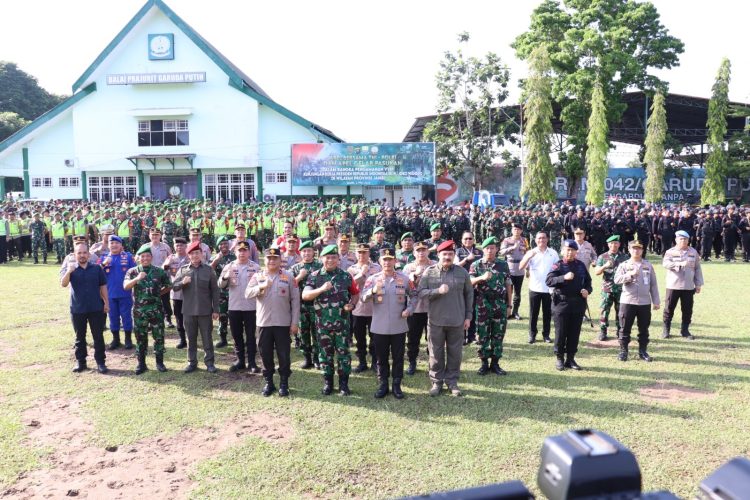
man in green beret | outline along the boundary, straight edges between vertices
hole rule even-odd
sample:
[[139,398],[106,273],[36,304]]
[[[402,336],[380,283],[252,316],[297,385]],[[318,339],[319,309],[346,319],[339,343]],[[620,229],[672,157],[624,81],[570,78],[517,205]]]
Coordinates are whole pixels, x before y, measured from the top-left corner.
[[442,244],[446,240],[442,238],[442,225],[440,222],[436,222],[430,225],[430,231],[431,237],[424,242],[429,246],[429,258],[432,260],[437,260],[437,247]]
[[[295,344],[300,350],[304,357],[304,361],[299,368],[306,369],[320,366],[319,357],[319,345],[315,325],[316,319],[314,305],[312,301],[301,300],[300,315],[298,333],[295,339]],[[291,268],[291,272],[299,289],[301,294],[303,290],[308,276],[322,267],[321,263],[315,259],[315,252],[312,241],[308,240],[300,244],[300,252],[302,260]]]
[[602,276],[602,286],[599,323],[600,327],[599,340],[603,341],[607,340],[608,328],[608,321],[610,310],[614,304],[615,311],[616,335],[619,339],[620,327],[619,311],[620,307],[620,297],[622,290],[622,285],[614,283],[614,277],[618,266],[629,259],[628,255],[619,252],[620,246],[620,235],[612,235],[606,240],[609,250],[598,257],[594,271],[596,275]]
[[396,269],[401,270],[409,263],[414,261],[416,258],[414,254],[414,236],[412,232],[405,232],[400,239],[400,244],[401,248],[397,250],[395,255],[396,259]]
[[377,262],[380,254],[380,250],[384,248],[389,248],[395,252],[395,247],[390,243],[385,240],[385,229],[381,226],[377,226],[373,231],[373,241],[370,245],[370,258],[373,262]]
[[143,244],[136,253],[139,265],[128,270],[125,276],[123,289],[133,291],[134,304],[133,309],[134,331],[136,339],[136,352],[138,363],[135,373],[139,375],[145,372],[147,368],[145,361],[148,343],[148,335],[150,331],[154,340],[154,350],[156,358],[156,366],[159,372],[168,371],[164,365],[164,312],[162,306],[161,295],[169,292],[171,285],[170,279],[163,269],[152,265],[152,258],[151,247],[147,244]]

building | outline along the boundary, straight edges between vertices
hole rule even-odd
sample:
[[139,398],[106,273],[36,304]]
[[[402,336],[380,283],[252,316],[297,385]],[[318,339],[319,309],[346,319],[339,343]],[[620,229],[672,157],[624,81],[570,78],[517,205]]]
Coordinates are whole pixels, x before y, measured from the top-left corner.
[[72,96],[0,144],[0,176],[23,176],[26,197],[42,199],[86,199],[95,201],[146,196],[161,200],[169,197],[225,199],[237,202],[286,196],[362,194],[360,187],[291,187],[291,145],[295,143],[342,142],[335,134],[281,106],[179,17],[161,0],[149,0],[74,83]]

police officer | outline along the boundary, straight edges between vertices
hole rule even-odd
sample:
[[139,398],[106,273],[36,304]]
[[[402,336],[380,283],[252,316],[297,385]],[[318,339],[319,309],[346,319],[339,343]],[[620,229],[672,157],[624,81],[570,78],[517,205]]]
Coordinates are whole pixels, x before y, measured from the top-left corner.
[[692,341],[694,337],[689,330],[693,311],[694,295],[700,292],[704,283],[699,255],[695,249],[689,246],[689,234],[683,231],[679,231],[675,234],[676,238],[675,246],[665,251],[662,264],[667,270],[666,279],[666,300],[663,315],[663,327],[662,338],[669,338],[672,320],[678,301],[681,305],[682,319],[680,335]]
[[512,223],[511,236],[502,240],[499,252],[499,256],[504,256],[508,265],[513,289],[513,300],[512,313],[508,316],[521,321],[520,311],[521,295],[525,272],[520,267],[520,263],[528,249],[528,245],[522,234],[523,228],[521,224],[517,223]]
[[546,284],[553,290],[552,309],[555,327],[554,351],[556,356],[556,370],[563,370],[569,368],[576,370],[582,370],[575,360],[583,317],[586,307],[586,299],[592,290],[590,274],[583,263],[575,258],[578,247],[574,240],[565,240],[562,251],[562,259],[553,265],[546,278]]

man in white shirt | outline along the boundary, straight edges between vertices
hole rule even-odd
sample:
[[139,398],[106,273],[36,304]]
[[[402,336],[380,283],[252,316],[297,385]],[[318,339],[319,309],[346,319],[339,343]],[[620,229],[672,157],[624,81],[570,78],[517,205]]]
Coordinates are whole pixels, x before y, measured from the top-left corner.
[[542,310],[543,322],[542,336],[545,343],[551,343],[550,335],[551,315],[551,290],[546,284],[546,278],[552,267],[560,258],[556,251],[548,247],[549,238],[546,232],[538,231],[535,237],[535,248],[526,252],[518,268],[526,271],[529,278],[529,301],[530,307],[529,330],[529,338],[528,343],[532,344],[536,341],[538,317],[540,306]]

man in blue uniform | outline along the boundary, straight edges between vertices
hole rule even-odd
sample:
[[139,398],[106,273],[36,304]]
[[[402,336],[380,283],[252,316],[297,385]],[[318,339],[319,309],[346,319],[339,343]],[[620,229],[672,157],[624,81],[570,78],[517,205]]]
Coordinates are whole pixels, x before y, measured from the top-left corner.
[[125,290],[123,286],[125,275],[129,269],[136,267],[136,263],[131,253],[124,251],[122,238],[118,236],[109,236],[109,252],[102,255],[99,261],[106,275],[109,300],[109,323],[113,338],[108,349],[116,349],[121,346],[119,333],[122,319],[122,327],[125,333],[125,349],[133,349],[131,336],[133,328],[132,314],[133,300],[132,294],[129,290]]

